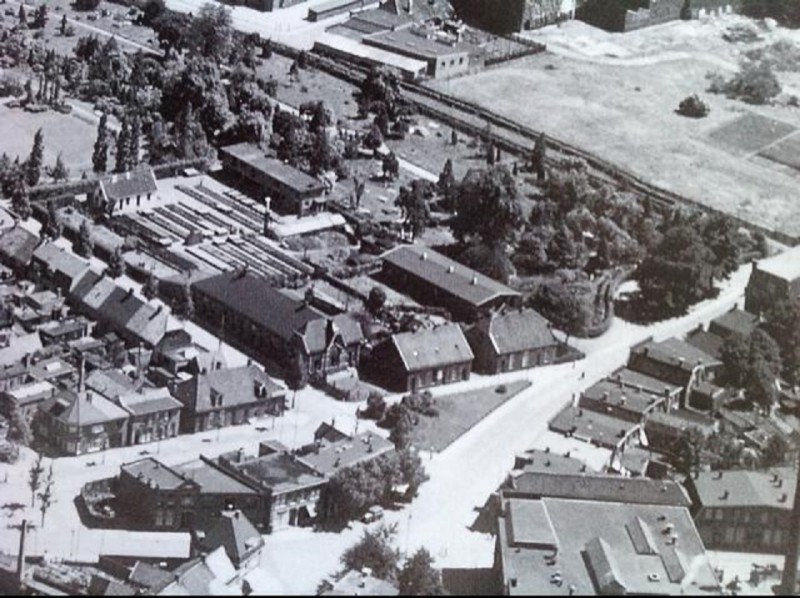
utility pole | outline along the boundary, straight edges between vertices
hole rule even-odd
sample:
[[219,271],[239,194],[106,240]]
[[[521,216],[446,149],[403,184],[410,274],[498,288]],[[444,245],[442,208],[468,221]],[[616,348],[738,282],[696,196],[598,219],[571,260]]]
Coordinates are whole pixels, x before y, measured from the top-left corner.
[[[792,512],[789,529],[789,539],[787,545],[787,550],[785,556],[781,587],[779,594],[788,596],[795,595],[798,581],[798,557],[800,550],[800,479],[798,479],[794,492]],[[798,473],[800,473],[800,453],[797,458]]]

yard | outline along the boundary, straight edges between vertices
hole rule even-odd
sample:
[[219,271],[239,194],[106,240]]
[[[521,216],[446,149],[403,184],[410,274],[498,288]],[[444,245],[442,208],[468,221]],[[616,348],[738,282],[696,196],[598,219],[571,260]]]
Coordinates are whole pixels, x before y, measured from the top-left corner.
[[41,113],[32,113],[19,109],[8,108],[4,103],[0,103],[0,130],[2,134],[0,141],[0,153],[6,153],[12,160],[18,155],[21,161],[26,159],[31,150],[35,133],[41,127],[44,138],[44,167],[53,167],[60,152],[72,178],[79,178],[84,171],[92,173],[91,157],[96,134],[96,125],[88,124],[73,114],[67,115],[51,110]]
[[[781,145],[764,150],[800,125],[800,110],[784,105],[752,106],[707,92],[709,71],[729,76],[736,70],[739,57],[754,44],[731,44],[721,39],[726,27],[744,20],[739,16],[704,21],[678,22],[627,34],[607,34],[577,21],[530,34],[533,39],[546,41],[552,51],[459,79],[431,83],[438,89],[482,105],[533,128],[596,153],[658,185],[760,225],[792,235],[800,235],[800,207],[795,199],[800,173],[750,154],[765,150],[773,161]],[[709,117],[697,120],[681,117],[675,111],[681,99],[696,93],[712,107]],[[777,40],[783,31],[764,32],[765,43]],[[720,147],[720,135],[735,146]],[[797,93],[784,81],[784,93]],[[792,78],[779,72],[781,80]]]
[[524,379],[497,386],[485,387],[458,393],[436,396],[434,405],[439,413],[438,417],[428,417],[420,415],[418,424],[412,428],[411,443],[421,450],[442,451],[493,411],[531,385],[530,381]]

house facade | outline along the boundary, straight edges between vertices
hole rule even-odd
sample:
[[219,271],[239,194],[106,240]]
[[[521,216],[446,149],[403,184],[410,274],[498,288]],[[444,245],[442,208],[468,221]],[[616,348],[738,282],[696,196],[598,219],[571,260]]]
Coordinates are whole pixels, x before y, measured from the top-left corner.
[[800,245],[772,257],[754,263],[745,293],[745,310],[756,315],[766,314],[778,301],[800,297]]
[[167,388],[153,388],[123,395],[117,398],[116,402],[129,413],[128,432],[126,444],[131,445],[142,444],[175,437],[179,434],[181,413],[183,404],[171,396]]
[[449,324],[430,329],[422,329],[415,332],[396,334],[376,347],[373,351],[370,367],[375,378],[392,390],[414,392],[433,386],[468,380],[471,374],[474,355],[459,325],[455,324]]
[[304,325],[295,333],[294,344],[298,351],[303,355],[309,376],[323,378],[327,375],[349,368],[357,368],[359,364],[363,336],[360,324],[346,313],[328,318],[311,320]]

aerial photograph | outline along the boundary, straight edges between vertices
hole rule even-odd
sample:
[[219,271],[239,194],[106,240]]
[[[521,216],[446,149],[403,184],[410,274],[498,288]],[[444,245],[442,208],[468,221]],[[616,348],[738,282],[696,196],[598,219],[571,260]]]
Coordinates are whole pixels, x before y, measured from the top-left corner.
[[800,0],[0,0],[0,596],[385,596],[800,595]]

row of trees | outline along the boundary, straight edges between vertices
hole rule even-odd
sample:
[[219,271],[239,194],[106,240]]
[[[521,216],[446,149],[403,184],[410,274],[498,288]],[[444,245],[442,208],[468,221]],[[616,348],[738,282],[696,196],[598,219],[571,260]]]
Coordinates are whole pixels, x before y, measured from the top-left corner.
[[398,527],[381,526],[374,530],[365,530],[359,542],[347,549],[340,559],[346,571],[369,569],[375,577],[398,585],[400,596],[437,596],[445,594],[440,571],[434,567],[434,559],[426,548],[420,548],[403,562],[402,555],[394,546]]

